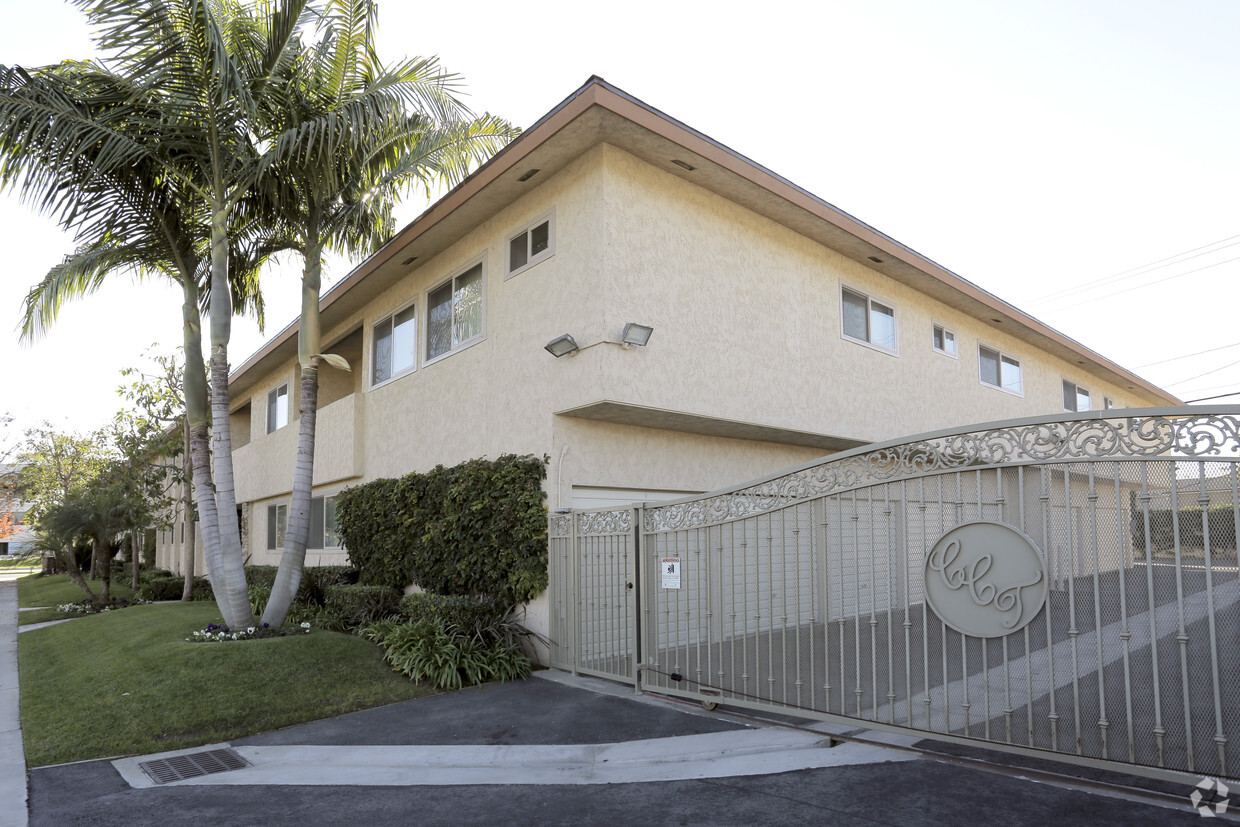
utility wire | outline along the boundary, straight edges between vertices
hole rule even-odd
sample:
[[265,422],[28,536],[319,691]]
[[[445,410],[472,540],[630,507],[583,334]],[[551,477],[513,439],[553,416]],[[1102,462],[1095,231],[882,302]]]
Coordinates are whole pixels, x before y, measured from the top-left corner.
[[1231,344],[1170,358],[1152,363],[1148,363],[1134,368],[1136,370],[1163,364],[1170,362],[1227,349],[1234,347],[1240,346],[1240,342]]
[[1226,260],[1209,264],[1195,269],[1142,284],[1136,285],[1100,295],[1093,298],[1085,299],[1043,312],[1061,312],[1106,299],[1135,290],[1141,289],[1226,264],[1240,260],[1240,255]]
[[1240,391],[1208,397],[1191,400],[1186,400],[1185,404],[1190,404],[1235,396],[1240,396]]
[[[1161,259],[1069,288],[1046,295],[1031,302],[1032,305],[1038,305],[1068,295],[1087,290],[1117,280],[1135,277],[1142,274],[1139,270],[1148,272],[1203,255],[1240,244],[1240,234],[1229,237]],[[1233,242],[1220,247],[1215,247],[1226,242]],[[1212,250],[1206,248],[1217,248]]]
[[1170,387],[1187,383],[1199,378],[1210,375],[1234,366],[1240,364],[1240,360],[1211,370],[1193,377],[1168,384],[1167,387]]

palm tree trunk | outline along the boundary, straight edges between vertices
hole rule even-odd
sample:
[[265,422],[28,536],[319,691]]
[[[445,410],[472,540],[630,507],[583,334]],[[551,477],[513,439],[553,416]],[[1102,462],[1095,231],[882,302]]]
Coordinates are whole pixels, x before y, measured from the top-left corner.
[[[191,529],[195,523],[192,517],[194,513],[191,481],[194,466],[190,450],[190,434],[188,416],[183,422],[184,434],[183,477],[182,490],[184,502],[183,507]],[[187,542],[183,545],[182,573],[184,577],[184,583],[182,601],[192,601],[193,597],[196,557],[196,531],[190,530]]]
[[83,575],[76,558],[76,548],[71,546],[66,549],[62,549],[59,555],[63,560],[68,574],[72,582],[79,586],[86,594],[89,600],[95,603],[96,597],[85,577]]
[[131,531],[130,538],[131,560],[131,587],[135,594],[140,587],[140,575],[142,551],[144,546],[145,534],[145,529],[140,529]]
[[202,341],[200,313],[197,300],[197,286],[191,277],[182,282],[184,294],[183,308],[185,364],[183,379],[190,454],[192,458],[193,491],[204,540],[204,556],[218,607],[226,625],[234,626],[230,604],[225,600],[224,579],[220,569],[220,537],[217,516],[215,491],[211,473],[206,372],[201,353]]
[[276,629],[283,624],[298,590],[303,571],[308,538],[317,417],[318,368],[321,339],[319,312],[319,292],[321,276],[321,246],[316,244],[307,249],[303,274],[302,311],[299,329],[300,393],[299,435],[287,531],[277,575],[261,621]]
[[106,606],[110,601],[111,554],[107,541],[97,539],[92,542],[92,555],[100,569],[100,576],[102,583],[100,602]]
[[[235,629],[253,625],[253,614],[249,603],[236,507],[229,416],[228,357],[227,350],[231,332],[232,300],[228,277],[227,200],[221,191],[216,196],[217,209],[211,221],[211,291],[209,307],[211,327],[211,367],[212,459],[214,463],[215,499],[213,504],[218,532],[217,552],[212,573],[212,585],[226,624]],[[207,457],[194,456],[196,466]]]

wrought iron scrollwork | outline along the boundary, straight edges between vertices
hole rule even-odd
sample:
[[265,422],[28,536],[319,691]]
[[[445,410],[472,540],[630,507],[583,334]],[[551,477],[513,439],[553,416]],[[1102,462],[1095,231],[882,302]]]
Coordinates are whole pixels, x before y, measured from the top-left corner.
[[616,509],[618,510],[580,512],[576,513],[577,523],[577,531],[579,535],[607,535],[628,533],[632,528],[632,511],[628,509]]
[[[643,528],[650,532],[693,527],[765,512],[797,501],[872,484],[972,466],[1051,461],[1155,457],[1193,459],[1240,454],[1240,417],[1203,414],[1173,418],[1161,416],[1077,419],[952,434],[882,448],[837,459],[828,458],[818,464],[778,478],[693,501],[643,509]],[[586,516],[595,518],[608,514],[630,514],[626,511],[579,515],[579,531]]]

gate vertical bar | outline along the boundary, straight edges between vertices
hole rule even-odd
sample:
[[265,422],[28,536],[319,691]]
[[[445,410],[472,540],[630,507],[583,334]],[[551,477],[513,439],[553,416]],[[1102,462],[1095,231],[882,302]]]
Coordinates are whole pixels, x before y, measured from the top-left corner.
[[[632,641],[632,680],[635,693],[641,693],[643,689],[641,664],[644,662],[643,627],[642,619],[646,608],[647,590],[643,587],[642,574],[644,568],[642,558],[643,549],[642,536],[644,511],[640,504],[631,509],[632,555],[632,571],[625,574],[633,578],[631,582],[636,593],[635,600],[629,601],[635,606],[629,631]],[[626,582],[624,586],[627,592],[630,583]]]

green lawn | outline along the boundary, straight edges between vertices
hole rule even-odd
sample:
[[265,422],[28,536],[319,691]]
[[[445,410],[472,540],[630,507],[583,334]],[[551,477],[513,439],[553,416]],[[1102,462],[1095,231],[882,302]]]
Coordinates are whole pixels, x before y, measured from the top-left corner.
[[[18,578],[18,603],[20,608],[53,607],[62,604],[80,601],[87,598],[81,588],[72,582],[67,574],[50,576],[30,575]],[[134,596],[133,590],[129,587],[129,578],[112,577],[111,586],[111,596],[116,599],[124,598],[132,600]],[[102,587],[102,582],[98,580],[87,580],[97,597]],[[28,620],[23,615],[22,622],[34,622]],[[57,615],[58,618],[72,615]]]
[[185,636],[220,619],[213,603],[150,604],[91,616],[20,634],[18,646],[22,725],[27,761],[30,767],[96,758],[163,751],[221,741],[431,694],[432,690],[409,681],[383,664],[379,647],[354,636],[317,630],[309,634],[229,643],[186,643]]
[[0,557],[0,570],[15,569],[37,569],[42,567],[42,558],[38,556],[28,557],[4,555]]

